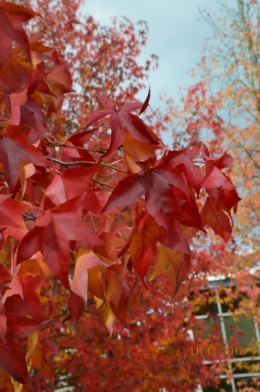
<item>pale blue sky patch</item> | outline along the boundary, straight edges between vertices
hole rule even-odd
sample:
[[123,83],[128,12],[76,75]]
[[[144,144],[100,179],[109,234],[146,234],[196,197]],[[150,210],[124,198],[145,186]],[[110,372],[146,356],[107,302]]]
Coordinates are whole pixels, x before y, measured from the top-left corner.
[[[150,85],[152,94],[150,103],[152,107],[160,107],[161,103],[159,99],[159,94],[165,94],[178,102],[178,92],[179,88],[187,88],[195,82],[188,73],[190,69],[196,66],[202,55],[202,50],[205,38],[209,37],[212,33],[211,29],[205,21],[199,16],[199,9],[205,8],[211,12],[217,11],[218,7],[215,1],[209,0],[161,0],[157,1],[145,0],[86,0],[86,12],[92,15],[101,23],[108,24],[110,19],[115,16],[120,17],[125,16],[135,23],[141,20],[145,20],[148,24],[149,30],[149,35],[147,45],[140,58],[140,62],[144,62],[152,52],[159,56],[159,66],[158,70],[151,72],[147,87]],[[143,92],[141,99],[144,99],[146,92]]]

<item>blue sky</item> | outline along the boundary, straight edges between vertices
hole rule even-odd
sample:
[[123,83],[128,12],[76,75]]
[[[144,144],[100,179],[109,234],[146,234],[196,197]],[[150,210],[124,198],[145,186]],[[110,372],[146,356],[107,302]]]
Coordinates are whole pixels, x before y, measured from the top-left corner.
[[[160,106],[159,95],[163,93],[177,101],[178,99],[178,90],[189,86],[195,82],[189,75],[189,70],[198,63],[202,55],[203,46],[205,39],[211,36],[212,30],[200,15],[199,9],[205,9],[212,13],[216,12],[218,8],[216,1],[210,0],[118,0],[86,0],[86,11],[102,23],[109,24],[109,19],[114,16],[127,16],[133,23],[143,19],[148,23],[149,31],[149,36],[147,45],[139,61],[146,58],[153,53],[159,55],[159,69],[151,73],[151,77],[146,87],[151,86],[152,95],[150,103],[152,107],[156,107]],[[140,99],[145,99],[145,91]]]

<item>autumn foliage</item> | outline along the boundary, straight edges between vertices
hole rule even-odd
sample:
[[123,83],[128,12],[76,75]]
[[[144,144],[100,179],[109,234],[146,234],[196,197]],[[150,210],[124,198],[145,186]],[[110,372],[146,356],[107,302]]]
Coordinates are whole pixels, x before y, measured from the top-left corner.
[[[30,9],[10,2],[0,2],[0,35],[1,47],[0,70],[1,114],[0,155],[1,168],[0,221],[1,234],[0,295],[0,366],[2,370],[0,381],[7,390],[20,390],[19,382],[24,385],[23,390],[53,390],[53,385],[78,365],[70,362],[73,355],[71,335],[66,346],[66,334],[82,315],[86,323],[78,324],[79,337],[83,330],[103,323],[97,318],[100,313],[111,334],[117,320],[129,327],[134,337],[138,324],[127,322],[127,309],[133,305],[145,306],[147,296],[160,293],[160,309],[168,306],[168,299],[176,294],[189,270],[193,238],[211,229],[227,242],[232,234],[231,209],[235,212],[240,198],[226,170],[231,167],[233,160],[230,154],[224,151],[219,155],[212,154],[203,142],[196,142],[192,146],[169,150],[158,137],[158,122],[150,126],[141,119],[149,104],[150,91],[143,103],[129,100],[134,97],[134,91],[123,97],[105,83],[102,90],[87,88],[84,96],[77,97],[77,83],[72,93],[72,77],[68,65],[56,46],[53,50],[35,33],[30,36],[24,31],[24,23],[39,16]],[[90,383],[98,388],[104,388],[94,374],[78,367],[77,382],[86,387]],[[64,373],[53,373],[53,354],[62,357]],[[177,346],[185,320],[176,321],[173,343]],[[88,108],[84,113],[67,109],[77,99]],[[150,366],[155,366],[163,342],[153,344],[156,356],[150,358]],[[101,343],[98,336],[88,344],[100,351],[98,358],[102,361]],[[149,336],[144,333],[144,341],[153,335],[153,317],[149,317]],[[159,287],[167,276],[169,283],[167,290]],[[138,363],[138,345],[130,343],[136,350],[133,356]],[[98,104],[92,105],[90,96],[95,92]],[[159,376],[149,380],[161,388]],[[141,285],[149,288],[148,292],[139,295]],[[77,355],[81,354],[86,358],[79,341]],[[187,368],[190,373],[195,371],[193,361]],[[75,129],[75,117],[78,113],[80,125]],[[111,348],[103,359],[115,354]],[[129,361],[129,357],[122,355],[122,363]],[[77,72],[88,73],[94,69],[83,69]],[[165,376],[163,385],[171,387],[172,379],[165,384]],[[123,63],[120,69],[123,74],[127,65]],[[111,385],[111,390],[117,390],[117,385]]]
[[[205,45],[200,63],[191,73],[200,81],[189,88],[178,108],[172,105],[169,114],[175,130],[173,136],[176,147],[180,142],[192,145],[203,136],[212,152],[220,153],[227,149],[235,159],[229,173],[237,186],[242,200],[239,204],[238,212],[234,220],[233,235],[225,249],[212,241],[210,247],[206,242],[194,255],[193,266],[196,262],[207,275],[212,276],[232,277],[236,287],[220,288],[226,294],[225,305],[234,301],[240,306],[234,307],[236,323],[237,312],[247,314],[248,320],[252,318],[259,329],[259,257],[260,253],[259,240],[259,163],[259,126],[260,122],[259,101],[259,55],[260,51],[259,28],[260,2],[250,0],[237,0],[230,2],[219,0],[219,15],[211,14],[204,9],[202,13],[215,34]],[[259,391],[259,362],[253,361],[253,356],[259,356],[258,344],[254,342],[249,350],[252,361],[240,363],[233,367],[231,378],[237,373],[250,373],[255,374],[247,378],[236,378],[236,391]],[[202,296],[198,296],[199,302],[206,303]],[[241,336],[247,332],[240,330]]]

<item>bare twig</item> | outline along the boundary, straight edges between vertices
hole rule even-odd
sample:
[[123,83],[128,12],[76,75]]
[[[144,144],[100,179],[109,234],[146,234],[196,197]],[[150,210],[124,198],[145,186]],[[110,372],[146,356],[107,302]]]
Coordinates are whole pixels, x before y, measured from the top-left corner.
[[95,165],[99,165],[103,167],[107,167],[120,172],[125,173],[126,173],[126,171],[122,169],[116,167],[111,164],[94,162],[90,161],[83,161],[65,162],[60,160],[56,158],[54,158],[50,156],[46,156],[46,159],[53,162],[57,163],[63,166],[68,168],[71,166],[82,164]]

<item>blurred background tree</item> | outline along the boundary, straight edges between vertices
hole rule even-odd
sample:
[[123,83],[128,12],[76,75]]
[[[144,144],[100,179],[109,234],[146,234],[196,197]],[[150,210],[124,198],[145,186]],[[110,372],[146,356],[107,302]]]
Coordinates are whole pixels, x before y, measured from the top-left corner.
[[[224,368],[216,362],[222,355],[211,357],[213,364],[207,366],[203,361],[204,357],[196,354],[196,346],[203,351],[211,344],[221,348],[223,344],[218,317],[207,308],[214,301],[208,289],[208,277],[230,276],[235,282],[235,286],[222,287],[222,302],[236,303],[232,310],[238,309],[259,321],[259,309],[258,304],[259,290],[254,278],[248,268],[255,267],[259,257],[259,121],[259,83],[260,5],[258,1],[236,0],[221,3],[220,16],[209,16],[206,11],[202,13],[214,29],[215,37],[206,44],[201,64],[192,72],[202,80],[190,88],[178,108],[171,106],[166,116],[158,111],[150,113],[149,118],[156,132],[166,131],[165,123],[174,129],[173,136],[174,145],[194,145],[196,140],[207,138],[213,151],[218,152],[229,149],[237,162],[232,169],[232,176],[243,196],[235,223],[235,235],[227,248],[217,240],[209,247],[209,241],[201,238],[199,245],[194,246],[194,260],[191,267],[189,281],[183,284],[177,297],[173,298],[171,281],[175,279],[174,273],[169,269],[159,281],[155,279],[149,292],[140,285],[133,297],[127,327],[118,324],[111,339],[101,321],[93,301],[89,300],[89,310],[78,322],[76,328],[68,321],[55,333],[56,349],[49,346],[47,352],[56,352],[51,366],[39,370],[35,362],[32,374],[38,374],[39,390],[53,391],[66,386],[78,391],[89,389],[104,391],[193,391],[199,385],[206,388],[212,385],[219,390],[221,372],[229,374],[230,368]],[[56,48],[56,62],[61,63],[63,53],[72,73],[75,92],[67,96],[65,120],[59,119],[53,141],[59,141],[85,123],[91,110],[99,106],[95,94],[104,92],[119,101],[133,100],[138,92],[145,87],[150,71],[159,64],[155,54],[140,66],[138,57],[147,39],[148,29],[144,21],[136,26],[128,19],[114,20],[110,26],[103,26],[91,16],[84,16],[81,0],[60,2],[43,0],[15,1],[20,4],[29,5],[43,17],[30,26],[30,31],[43,38],[46,44]],[[206,320],[201,320],[199,327],[195,314],[204,306],[206,314],[210,317],[211,329]],[[57,304],[65,299],[64,289],[55,282]],[[257,371],[256,365],[249,362],[245,371]],[[242,384],[236,390],[246,391],[246,384]],[[240,340],[229,340],[229,344],[235,346]],[[258,391],[257,379],[251,389]],[[50,375],[51,381],[46,381],[46,374]],[[177,260],[177,254],[171,254],[172,258]],[[239,335],[234,333],[234,339],[238,339]],[[45,289],[52,291],[53,286]]]

